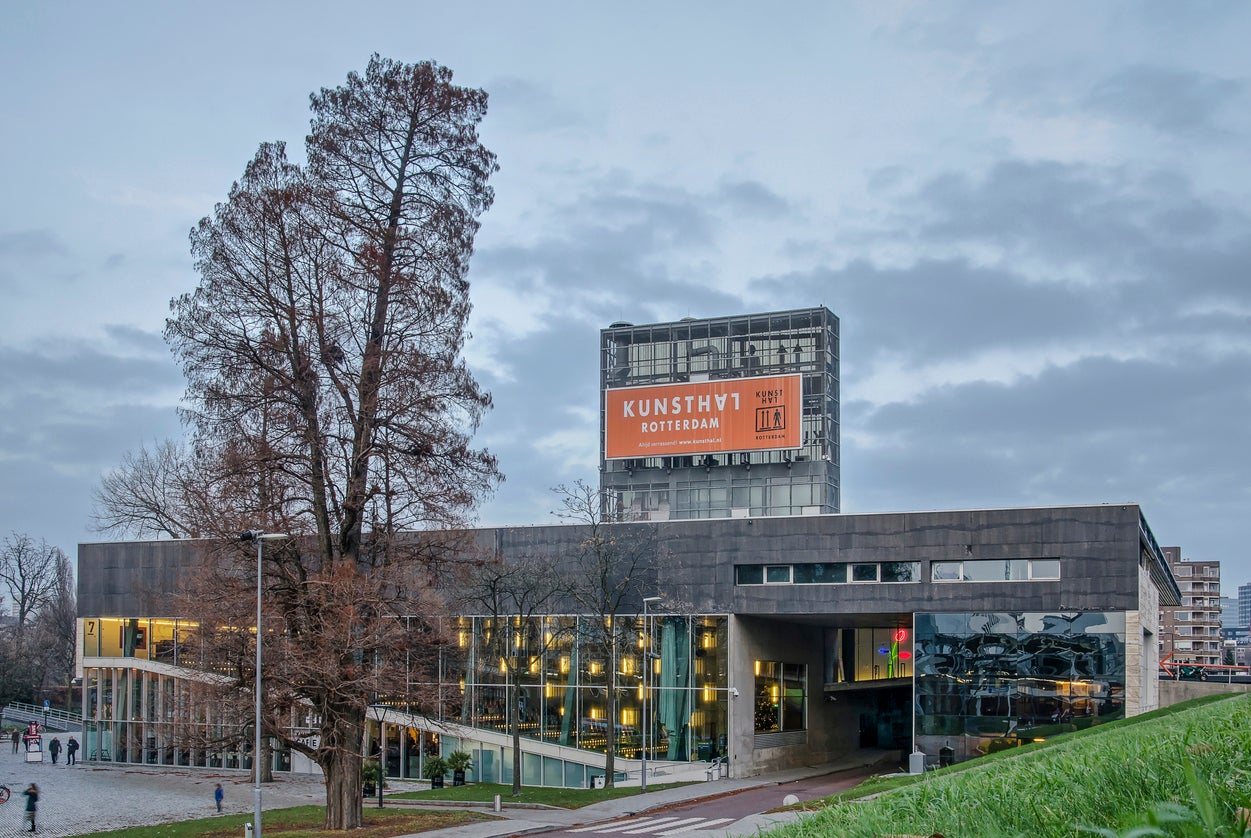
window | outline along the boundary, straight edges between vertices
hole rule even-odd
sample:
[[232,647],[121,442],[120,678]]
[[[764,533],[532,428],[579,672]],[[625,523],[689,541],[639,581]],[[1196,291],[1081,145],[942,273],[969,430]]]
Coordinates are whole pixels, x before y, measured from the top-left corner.
[[1060,577],[1060,561],[1057,559],[1034,559],[1030,561],[1030,578],[1036,580],[1046,579],[1051,580],[1058,580]]
[[765,584],[789,584],[791,580],[791,569],[790,565],[769,565],[765,567]]
[[755,733],[771,733],[806,729],[806,697],[807,665],[757,660],[755,664],[754,703]]
[[937,582],[967,581],[973,582],[1056,580],[1060,578],[1060,563],[1058,559],[1037,559],[979,560],[970,559],[958,561],[931,561],[931,580]]
[[889,562],[880,564],[881,582],[920,582],[920,562]]
[[847,579],[847,565],[843,563],[832,563],[830,564],[798,564],[793,566],[793,581],[798,584],[846,583]]
[[877,564],[852,564],[852,581],[857,582],[876,582],[878,579],[878,568]]
[[740,565],[735,567],[736,577],[735,581],[736,585],[756,585],[763,584],[764,579],[763,576],[764,570],[763,566],[757,565]]

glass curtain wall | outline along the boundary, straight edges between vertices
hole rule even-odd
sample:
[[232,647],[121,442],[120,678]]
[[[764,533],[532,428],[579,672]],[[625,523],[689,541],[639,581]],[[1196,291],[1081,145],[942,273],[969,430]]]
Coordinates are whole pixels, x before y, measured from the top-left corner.
[[[505,733],[514,714],[523,737],[599,752],[607,750],[608,726],[613,725],[615,753],[636,760],[646,750],[648,760],[706,760],[725,751],[726,728],[727,640],[725,617],[652,615],[646,631],[641,616],[620,617],[616,632],[591,631],[588,617],[544,617],[525,622],[513,618],[459,617],[455,627],[457,646],[443,663],[440,691],[447,698],[442,708],[445,719]],[[500,652],[509,649],[510,660]]]
[[915,718],[917,747],[927,753],[958,759],[969,758],[1123,717],[1126,668],[1126,633],[1124,612],[1039,613],[978,612],[953,614],[917,614],[915,628]]

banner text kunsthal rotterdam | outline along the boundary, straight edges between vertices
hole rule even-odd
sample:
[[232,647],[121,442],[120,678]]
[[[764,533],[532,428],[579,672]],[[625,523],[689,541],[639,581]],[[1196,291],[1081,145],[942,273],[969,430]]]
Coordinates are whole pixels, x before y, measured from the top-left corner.
[[605,459],[697,455],[717,453],[799,448],[801,444],[801,375],[781,375],[611,389],[605,390]]

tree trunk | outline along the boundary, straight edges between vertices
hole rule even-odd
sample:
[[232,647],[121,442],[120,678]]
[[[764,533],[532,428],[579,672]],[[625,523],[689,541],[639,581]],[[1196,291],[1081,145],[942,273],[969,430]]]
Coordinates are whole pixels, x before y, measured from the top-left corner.
[[335,750],[324,752],[324,760],[321,764],[326,777],[326,818],[324,824],[325,831],[355,829],[362,826],[363,808],[361,773],[362,757],[358,754]]
[[272,783],[274,779],[273,774],[273,751],[272,740],[268,737],[262,737],[261,758],[259,765],[261,770],[260,777],[260,783]]

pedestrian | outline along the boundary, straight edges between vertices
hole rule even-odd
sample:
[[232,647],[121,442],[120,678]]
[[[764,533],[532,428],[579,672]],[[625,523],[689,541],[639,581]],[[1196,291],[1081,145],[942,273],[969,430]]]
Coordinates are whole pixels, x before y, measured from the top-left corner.
[[34,833],[36,830],[36,820],[37,804],[39,796],[38,787],[32,782],[23,793],[27,799],[25,810],[25,817],[30,826],[28,831]]
[[19,748],[20,734],[16,727],[11,733],[11,737],[13,753],[18,753]]
[[219,813],[222,811],[222,806],[224,795],[223,789],[220,783],[216,783],[214,791],[214,797],[216,808]]
[[59,755],[62,748],[62,744],[58,737],[53,737],[48,747],[51,758],[53,764],[57,764]]
[[69,765],[76,765],[76,753],[79,748],[79,744],[75,738],[71,735],[68,739],[66,747],[67,763]]

